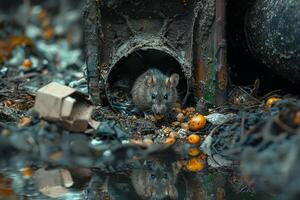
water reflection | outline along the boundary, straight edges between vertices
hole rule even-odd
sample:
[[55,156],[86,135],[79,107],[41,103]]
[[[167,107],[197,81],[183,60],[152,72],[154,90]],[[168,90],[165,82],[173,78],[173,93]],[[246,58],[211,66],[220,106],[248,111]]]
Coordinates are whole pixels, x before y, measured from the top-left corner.
[[[91,181],[88,192],[88,199],[93,199],[95,195],[99,198],[103,197],[104,194],[107,194],[113,199],[178,199],[179,191],[181,195],[185,193],[184,188],[186,187],[177,187],[185,184],[182,178],[178,178],[179,167],[174,163],[166,163],[161,160],[146,160],[144,161],[139,161],[143,163],[142,164],[140,169],[134,169],[130,172],[126,173],[108,174],[95,173],[95,174]],[[101,188],[101,191],[96,192],[95,189],[96,189]]]
[[[122,171],[104,172],[96,168],[49,168],[51,167],[43,168],[32,167],[33,172],[31,177],[22,170],[2,169],[0,176],[0,200],[16,200],[23,199],[50,200],[54,199],[61,200],[96,200],[100,199],[127,200],[139,200],[143,199],[152,200],[176,199],[183,200],[211,200],[216,199],[220,200],[227,199],[262,199],[267,196],[256,196],[251,192],[237,192],[231,185],[230,180],[233,176],[229,171],[227,173],[215,170],[196,173],[187,172],[176,162],[165,162],[165,160],[151,158],[137,161],[142,165],[135,168]],[[234,185],[239,185],[236,181]]]
[[[68,200],[85,199],[89,200],[98,199],[114,199],[118,200],[135,199],[187,199],[188,189],[187,177],[182,172],[176,162],[172,163],[165,162],[162,160],[153,159],[149,160],[141,160],[141,168],[134,169],[130,171],[126,171],[113,173],[102,172],[97,169],[79,168],[58,169],[48,168],[32,168],[33,172],[32,176],[28,176],[20,170],[2,169],[0,177],[0,199],[12,200],[23,199],[49,199]],[[68,177],[70,173],[71,177]]]
[[145,199],[163,199],[167,197],[171,199],[177,199],[178,193],[176,186],[175,186],[179,169],[174,163],[169,165],[161,161],[145,161],[142,169],[133,170],[131,174],[131,181],[134,188],[137,194],[141,197]]
[[[221,200],[229,196],[233,199],[241,199],[240,196],[245,194],[244,189],[240,192],[245,186],[238,174],[233,176],[234,169],[229,170],[221,169],[212,169],[205,164],[203,169],[197,173],[187,171],[186,164],[192,158],[188,154],[190,146],[186,144],[166,145],[154,145],[144,146],[125,143],[110,139],[94,142],[86,135],[73,133],[71,134],[46,122],[41,130],[39,123],[21,128],[17,128],[6,125],[4,130],[11,131],[11,134],[0,135],[0,182],[0,199],[43,199],[57,199],[61,200],[78,199],[94,200],[103,199],[114,199],[118,200],[135,199],[177,199],[181,200],[190,199],[216,199]],[[201,158],[204,163],[205,158]],[[250,199],[255,199],[252,195]]]

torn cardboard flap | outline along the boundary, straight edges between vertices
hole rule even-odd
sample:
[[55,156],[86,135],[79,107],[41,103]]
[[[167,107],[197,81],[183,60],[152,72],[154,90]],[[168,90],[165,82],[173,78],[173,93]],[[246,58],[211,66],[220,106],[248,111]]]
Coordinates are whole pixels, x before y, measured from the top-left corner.
[[84,131],[87,129],[92,113],[94,107],[92,106],[90,101],[88,100],[88,96],[72,88],[53,82],[38,90],[35,103],[34,108],[40,115],[44,119],[52,121],[61,121],[66,129],[73,131]]
[[73,107],[76,101],[75,99],[70,97],[66,97],[63,101],[62,106],[62,108],[65,108],[61,110],[61,114],[62,118],[69,118],[67,117],[71,116]]

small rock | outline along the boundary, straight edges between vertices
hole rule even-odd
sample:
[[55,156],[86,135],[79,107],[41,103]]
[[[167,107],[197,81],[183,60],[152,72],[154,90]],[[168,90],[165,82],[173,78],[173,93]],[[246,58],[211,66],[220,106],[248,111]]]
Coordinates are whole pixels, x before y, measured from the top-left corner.
[[205,116],[206,120],[214,125],[220,125],[225,123],[231,119],[232,117],[230,115],[226,115],[218,113],[215,113]]

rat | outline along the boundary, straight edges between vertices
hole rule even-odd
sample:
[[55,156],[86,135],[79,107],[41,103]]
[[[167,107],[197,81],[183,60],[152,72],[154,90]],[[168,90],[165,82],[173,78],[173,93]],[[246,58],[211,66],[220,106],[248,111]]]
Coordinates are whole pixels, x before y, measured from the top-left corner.
[[134,188],[136,192],[141,199],[153,200],[166,199],[178,199],[178,193],[177,189],[175,185],[177,180],[177,175],[179,171],[175,166],[169,166],[164,163],[159,162],[155,161],[153,162],[145,161],[144,166],[140,169],[136,169],[132,171],[131,176],[131,181]]
[[173,73],[171,76],[167,76],[158,69],[154,68],[151,68],[145,72],[138,77],[135,81],[132,88],[131,93],[133,102],[137,108],[141,111],[146,112],[152,111],[156,115],[164,115],[172,108],[175,103],[177,99],[177,86],[179,82],[179,76],[177,73]]

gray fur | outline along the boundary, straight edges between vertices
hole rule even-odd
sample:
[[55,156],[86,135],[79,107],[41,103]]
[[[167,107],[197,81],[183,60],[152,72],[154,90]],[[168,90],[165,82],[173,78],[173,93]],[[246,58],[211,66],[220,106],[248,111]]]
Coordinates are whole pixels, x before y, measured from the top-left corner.
[[[151,111],[155,114],[164,114],[170,110],[174,105],[177,99],[177,91],[176,87],[178,83],[179,79],[179,74],[173,74],[169,77],[164,74],[159,70],[154,68],[151,68],[144,73],[138,77],[133,85],[131,92],[132,98],[134,103],[140,111],[148,112]],[[154,99],[152,98],[153,94],[155,97]]]

